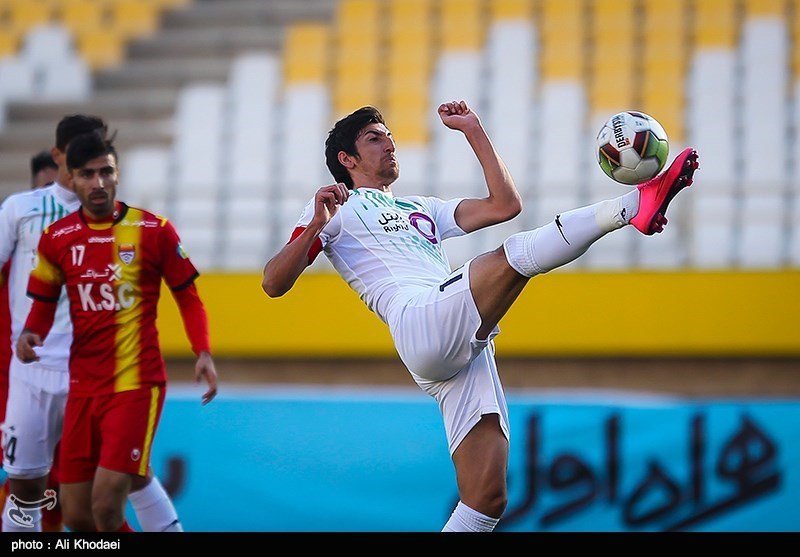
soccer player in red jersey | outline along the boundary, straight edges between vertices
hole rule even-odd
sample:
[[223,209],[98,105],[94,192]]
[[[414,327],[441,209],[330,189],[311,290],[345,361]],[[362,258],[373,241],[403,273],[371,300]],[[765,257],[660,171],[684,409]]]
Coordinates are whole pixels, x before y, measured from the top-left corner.
[[36,347],[40,347],[50,328],[62,285],[66,285],[74,336],[70,352],[70,385],[64,420],[60,457],[61,497],[65,525],[72,531],[132,531],[124,516],[127,495],[147,479],[151,449],[164,401],[167,378],[155,321],[162,279],[168,285],[178,305],[193,351],[197,354],[195,380],[205,379],[209,387],[201,398],[205,405],[217,395],[217,374],[210,350],[207,315],[196,286],[197,270],[182,249],[177,232],[168,220],[116,200],[118,177],[117,154],[113,144],[100,133],[94,132],[76,137],[67,148],[67,167],[82,208],[47,227],[38,244],[37,263],[29,279],[28,292],[34,302],[16,346],[18,358],[25,363],[37,361]]

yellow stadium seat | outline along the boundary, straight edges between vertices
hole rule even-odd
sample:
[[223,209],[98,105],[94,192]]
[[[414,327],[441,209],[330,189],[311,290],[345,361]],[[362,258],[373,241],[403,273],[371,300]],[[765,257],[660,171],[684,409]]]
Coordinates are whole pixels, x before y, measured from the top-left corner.
[[388,0],[388,13],[391,20],[396,21],[401,21],[418,22],[424,25],[426,21],[430,22],[434,0]]
[[126,42],[124,37],[114,29],[108,28],[101,28],[89,33],[81,33],[76,37],[77,49],[80,55],[89,65],[92,70],[101,70],[119,65],[125,57]]
[[535,21],[541,44],[539,65],[543,80],[583,80],[584,74],[583,61],[585,56],[583,43],[587,33],[583,10],[583,0],[540,0],[537,17]]
[[601,113],[631,108],[635,106],[636,96],[636,82],[633,74],[614,74],[607,73],[599,75],[594,75],[590,84],[588,97],[592,112]]
[[165,10],[182,8],[187,6],[192,3],[192,0],[146,0],[150,3],[154,4],[161,10]]
[[157,29],[160,21],[160,7],[153,2],[143,2],[139,0],[113,0],[109,6],[109,18],[111,26],[115,28],[127,38],[137,38],[150,35]]
[[728,0],[695,0],[694,21],[693,29],[695,48],[716,47],[734,48],[738,35],[738,20],[735,2]]
[[18,52],[20,45],[20,32],[17,30],[9,28],[4,28],[0,27],[0,58],[14,55]]
[[337,24],[341,25],[343,23],[356,21],[377,23],[379,16],[379,3],[375,0],[339,0],[336,12],[336,16]]
[[93,0],[63,0],[57,12],[57,20],[65,26],[76,36],[85,32],[91,32],[104,26],[105,22],[105,3]]
[[788,11],[788,2],[792,0],[745,0],[744,5],[745,17],[777,17],[782,18],[786,16]]
[[551,41],[544,41],[539,61],[540,71],[543,79],[566,80],[582,81],[584,77],[584,70],[583,66],[584,52],[583,46],[577,41],[562,42],[555,39]]
[[373,76],[363,75],[356,75],[349,79],[336,81],[333,90],[333,100],[334,108],[337,113],[351,112],[359,107],[367,105],[381,105],[378,101],[379,94],[378,87],[378,82]]
[[442,50],[478,50],[484,46],[485,28],[480,9],[480,0],[440,0],[439,30],[440,42]]
[[330,47],[330,32],[327,25],[313,23],[300,23],[288,27],[282,53],[283,61],[284,79],[288,85],[304,82],[323,83],[327,82],[327,66]]
[[54,17],[54,8],[49,0],[8,0],[6,16],[8,24],[11,28],[19,30],[26,31],[33,26],[48,23],[52,21]]
[[381,110],[388,122],[391,122],[391,132],[395,142],[399,144],[424,145],[428,143],[429,139],[429,130],[427,122],[428,110],[427,100],[422,106],[396,105],[388,102],[386,110]]
[[532,0],[490,0],[490,4],[489,8],[492,20],[499,20],[510,19],[519,20],[527,20],[531,18],[533,10],[533,5]]
[[793,45],[793,74],[796,82],[800,82],[800,3],[799,1],[793,13],[793,21],[791,25],[791,33],[794,38]]
[[362,105],[381,105],[380,60],[380,51],[382,30],[379,3],[375,0],[340,0],[336,12],[334,24],[333,99],[335,113],[348,113]]
[[409,72],[392,71],[390,70],[387,75],[386,80],[386,94],[387,102],[391,103],[396,102],[403,102],[420,97],[427,97],[427,92],[430,87],[430,76],[422,72],[413,73]]

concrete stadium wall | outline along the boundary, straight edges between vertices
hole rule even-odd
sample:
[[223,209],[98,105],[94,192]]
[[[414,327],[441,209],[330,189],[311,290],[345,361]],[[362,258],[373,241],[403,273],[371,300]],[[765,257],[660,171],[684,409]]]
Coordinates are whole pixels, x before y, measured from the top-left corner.
[[[562,272],[535,277],[500,325],[502,333],[495,339],[499,355],[519,357],[537,356],[800,356],[800,270],[768,272]],[[197,283],[209,313],[213,353],[221,357],[396,357],[387,328],[337,275],[322,273],[302,275],[293,291],[278,299],[271,299],[261,290],[259,273],[239,274],[202,274]],[[191,354],[175,303],[165,289],[159,307],[160,338],[165,357],[183,357]]]

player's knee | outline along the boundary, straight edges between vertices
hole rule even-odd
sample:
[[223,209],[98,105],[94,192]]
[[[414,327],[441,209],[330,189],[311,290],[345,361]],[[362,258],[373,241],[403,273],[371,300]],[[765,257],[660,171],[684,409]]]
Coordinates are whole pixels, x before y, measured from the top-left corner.
[[19,479],[10,478],[10,493],[13,493],[16,497],[22,501],[32,502],[40,500],[44,497],[44,493],[47,487],[47,477]]
[[501,489],[496,489],[492,492],[488,494],[488,498],[487,507],[488,511],[486,514],[494,518],[500,518],[506,509],[508,501],[507,492],[504,485]]
[[482,491],[480,495],[480,504],[478,510],[488,516],[495,518],[501,517],[507,506],[508,501],[507,490],[505,483],[501,478],[493,478],[484,482]]
[[92,514],[97,530],[103,532],[116,531],[121,527],[124,521],[124,514],[121,508],[113,501],[109,498],[101,498],[92,501]]
[[94,520],[91,514],[71,512],[68,508],[64,508],[62,511],[63,524],[72,532],[92,532],[96,531]]

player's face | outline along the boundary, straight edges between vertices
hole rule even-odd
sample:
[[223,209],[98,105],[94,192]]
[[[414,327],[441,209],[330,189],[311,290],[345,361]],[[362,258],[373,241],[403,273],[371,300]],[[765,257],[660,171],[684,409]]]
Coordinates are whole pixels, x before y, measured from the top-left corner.
[[74,191],[69,169],[66,163],[66,153],[54,146],[51,152],[54,160],[59,167],[57,179],[60,185],[66,188],[71,189]]
[[71,170],[71,178],[74,188],[83,208],[95,218],[103,218],[108,216],[114,211],[116,191],[118,180],[118,172],[115,158],[111,153],[91,160],[83,167]]
[[37,189],[49,184],[58,179],[58,170],[48,167],[42,169],[33,176],[32,185],[32,189]]
[[373,123],[364,128],[355,143],[356,151],[359,156],[353,171],[361,174],[376,186],[389,185],[399,177],[399,166],[395,156],[396,147],[390,131],[383,124]]

